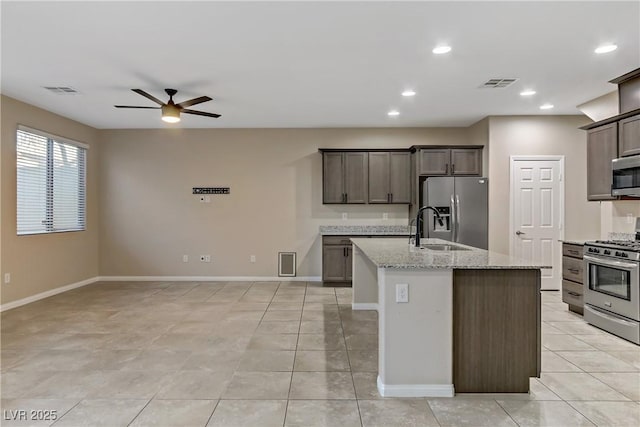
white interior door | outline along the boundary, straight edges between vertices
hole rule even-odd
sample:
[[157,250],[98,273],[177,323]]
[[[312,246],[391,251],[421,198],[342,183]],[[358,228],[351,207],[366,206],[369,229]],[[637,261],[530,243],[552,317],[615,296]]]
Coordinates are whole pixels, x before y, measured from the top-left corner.
[[558,156],[534,158],[512,156],[511,161],[511,255],[534,262],[554,266],[550,269],[542,269],[542,290],[559,290],[561,285],[562,261],[560,240],[564,237],[563,228],[563,210],[564,199],[562,178],[563,174],[563,158]]

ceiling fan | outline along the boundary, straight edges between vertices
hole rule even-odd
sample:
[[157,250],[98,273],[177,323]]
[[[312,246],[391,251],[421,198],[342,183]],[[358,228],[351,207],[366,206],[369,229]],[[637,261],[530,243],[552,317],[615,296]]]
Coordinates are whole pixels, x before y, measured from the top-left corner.
[[212,100],[212,98],[205,96],[199,97],[179,103],[174,103],[173,97],[178,91],[174,89],[165,89],[165,91],[170,97],[168,102],[164,103],[160,100],[146,92],[140,89],[133,89],[131,90],[151,100],[160,105],[160,107],[136,106],[115,105],[114,107],[119,108],[153,109],[162,109],[162,120],[169,123],[176,123],[180,121],[180,114],[184,113],[216,118],[221,117],[220,114],[206,112],[188,109],[187,107]]

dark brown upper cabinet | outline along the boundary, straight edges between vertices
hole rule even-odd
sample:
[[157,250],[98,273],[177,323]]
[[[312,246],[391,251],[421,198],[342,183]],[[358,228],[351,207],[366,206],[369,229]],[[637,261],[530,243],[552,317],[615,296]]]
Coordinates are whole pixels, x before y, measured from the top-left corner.
[[612,175],[612,160],[618,157],[618,127],[616,122],[587,130],[587,199],[591,201],[610,200],[614,200],[617,198],[611,195]]
[[478,176],[482,175],[482,147],[477,148],[421,148],[418,152],[418,174],[425,176],[446,176],[450,175],[459,176],[465,175]]
[[620,157],[630,156],[640,154],[640,114],[623,119],[618,122],[618,149]]
[[367,152],[349,152],[323,152],[323,204],[362,204],[367,203],[367,186],[368,159]]
[[411,186],[410,177],[410,152],[369,152],[369,157],[368,202],[372,204],[406,204],[410,203]]

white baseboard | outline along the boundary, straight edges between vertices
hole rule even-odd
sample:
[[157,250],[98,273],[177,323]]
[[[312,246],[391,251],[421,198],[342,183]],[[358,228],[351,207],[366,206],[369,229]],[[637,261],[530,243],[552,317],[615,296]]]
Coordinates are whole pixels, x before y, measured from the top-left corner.
[[381,396],[386,397],[454,397],[455,393],[453,384],[416,384],[394,385],[386,385],[381,382],[380,375],[377,378],[377,387]]
[[378,304],[376,303],[352,303],[352,310],[378,310]]
[[276,276],[101,276],[97,279],[101,281],[112,281],[116,282],[123,281],[167,281],[182,282],[187,281],[191,282],[196,281],[212,281],[216,282],[225,281],[269,281],[288,282],[297,281],[320,282],[322,277],[318,276],[280,277]]
[[65,292],[74,289],[88,285],[99,281],[99,277],[94,277],[53,289],[34,295],[25,298],[0,305],[0,312],[2,312],[34,302],[39,300]]

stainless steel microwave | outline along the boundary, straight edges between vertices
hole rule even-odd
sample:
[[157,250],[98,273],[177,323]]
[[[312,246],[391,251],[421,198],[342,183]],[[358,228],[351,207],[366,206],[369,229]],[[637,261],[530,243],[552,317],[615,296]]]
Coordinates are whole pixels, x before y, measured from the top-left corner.
[[615,196],[631,196],[640,197],[640,155],[636,155],[612,160],[612,172],[613,176],[612,183],[611,194]]

